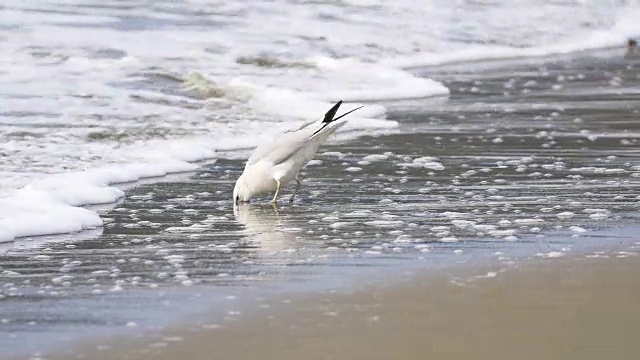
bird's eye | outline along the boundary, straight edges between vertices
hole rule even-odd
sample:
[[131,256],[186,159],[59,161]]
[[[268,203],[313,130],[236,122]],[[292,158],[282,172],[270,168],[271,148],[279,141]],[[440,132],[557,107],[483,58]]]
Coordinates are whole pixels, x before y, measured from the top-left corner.
[[239,204],[239,200],[240,200],[239,196],[236,196],[235,200],[235,204]]

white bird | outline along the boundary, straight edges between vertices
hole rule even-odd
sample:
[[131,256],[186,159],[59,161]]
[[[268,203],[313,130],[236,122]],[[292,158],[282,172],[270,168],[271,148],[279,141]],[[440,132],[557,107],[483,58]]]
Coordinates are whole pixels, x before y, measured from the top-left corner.
[[343,101],[338,101],[325,115],[322,123],[309,122],[296,129],[290,130],[277,137],[270,143],[258,146],[247,161],[243,174],[237,179],[233,193],[234,201],[236,205],[242,202],[247,202],[253,197],[266,192],[276,191],[271,202],[275,203],[282,187],[292,179],[296,179],[296,187],[289,201],[293,200],[301,184],[298,175],[299,171],[314,157],[319,147],[332,133],[346,123],[336,121],[363,106],[356,108],[334,119],[334,117]]

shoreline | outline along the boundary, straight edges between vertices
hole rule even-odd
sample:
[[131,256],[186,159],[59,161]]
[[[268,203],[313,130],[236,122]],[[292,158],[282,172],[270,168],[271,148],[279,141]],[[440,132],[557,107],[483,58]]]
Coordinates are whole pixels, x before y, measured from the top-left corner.
[[[100,346],[86,344],[75,351],[76,358],[105,359],[174,359],[184,357],[191,359],[228,358],[241,359],[381,359],[398,358],[409,359],[430,357],[491,359],[500,358],[538,359],[599,358],[636,359],[638,348],[633,336],[640,328],[640,312],[636,306],[640,299],[640,289],[635,284],[640,271],[639,242],[627,249],[610,253],[523,262],[503,272],[490,270],[483,275],[476,275],[481,269],[457,271],[454,277],[442,270],[434,274],[416,274],[404,282],[361,286],[346,293],[304,294],[277,300],[262,299],[258,310],[243,314],[229,315],[234,318],[220,326],[199,327],[177,326],[141,339],[101,342]],[[70,354],[61,353],[51,359],[71,359]]]

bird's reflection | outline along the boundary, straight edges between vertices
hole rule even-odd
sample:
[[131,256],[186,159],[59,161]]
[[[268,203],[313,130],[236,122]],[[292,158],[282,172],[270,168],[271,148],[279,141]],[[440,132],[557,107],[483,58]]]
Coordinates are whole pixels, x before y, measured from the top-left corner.
[[234,214],[237,221],[244,226],[244,233],[248,240],[252,241],[264,251],[271,253],[294,249],[299,247],[296,237],[296,231],[287,224],[286,216],[280,214],[275,207],[256,204],[242,204],[234,207]]

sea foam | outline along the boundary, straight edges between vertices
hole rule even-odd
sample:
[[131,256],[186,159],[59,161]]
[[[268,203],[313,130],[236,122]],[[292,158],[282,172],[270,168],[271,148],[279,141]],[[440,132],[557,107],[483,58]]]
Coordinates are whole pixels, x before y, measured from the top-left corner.
[[[195,161],[214,158],[217,150],[248,149],[306,121],[318,120],[333,103],[344,99],[344,111],[363,104],[367,106],[351,115],[338,137],[353,137],[365,131],[385,131],[399,124],[386,118],[388,101],[448,95],[445,85],[407,69],[456,62],[559,54],[623,44],[626,37],[639,34],[638,8],[614,4],[552,3],[535,0],[520,2],[499,1],[479,7],[476,3],[421,5],[409,0],[379,3],[374,6],[360,2],[297,4],[282,2],[176,3],[126,9],[126,18],[120,8],[92,0],[73,12],[59,12],[69,4],[60,0],[30,4],[15,0],[3,1],[3,37],[0,43],[0,104],[0,241],[10,241],[18,237],[77,231],[101,226],[100,216],[80,205],[113,202],[124,195],[114,184],[196,169]],[[442,170],[440,162],[407,162],[406,166]],[[573,170],[579,172],[596,172],[596,168]],[[382,161],[375,157],[364,161]]]
[[[124,192],[113,185],[133,182],[146,178],[160,177],[168,174],[193,171],[199,167],[195,162],[208,159],[213,160],[216,155],[216,150],[225,150],[250,148],[286,129],[287,125],[295,127],[299,126],[299,122],[285,122],[259,136],[247,136],[240,140],[230,137],[216,141],[209,136],[169,141],[153,141],[129,147],[127,151],[135,153],[131,158],[133,162],[101,166],[83,171],[76,171],[40,176],[23,187],[0,198],[0,242],[6,242],[25,237],[70,233],[100,227],[103,223],[100,217],[95,211],[80,207],[84,205],[113,203],[124,196]],[[340,130],[349,136],[349,130],[393,127],[395,123],[382,119],[359,117],[352,123]],[[380,114],[382,110],[375,107],[363,113],[374,115]],[[313,118],[312,113],[308,113],[307,118]]]

